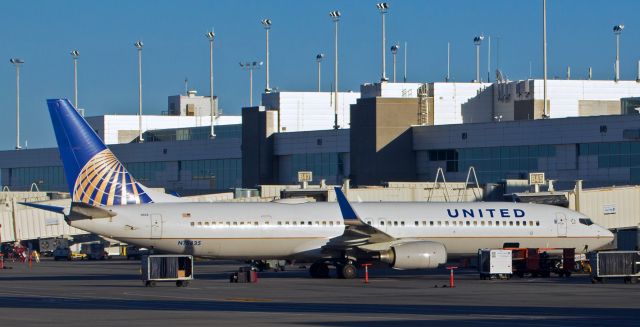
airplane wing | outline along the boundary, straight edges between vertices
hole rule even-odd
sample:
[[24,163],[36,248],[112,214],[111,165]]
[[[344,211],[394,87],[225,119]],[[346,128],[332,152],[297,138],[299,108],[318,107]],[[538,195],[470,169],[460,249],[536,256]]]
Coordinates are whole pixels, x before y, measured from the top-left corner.
[[369,244],[395,241],[395,238],[380,230],[364,222],[357,214],[340,188],[336,187],[335,189],[336,195],[346,226],[345,233],[343,237],[347,243],[355,246],[359,246]]

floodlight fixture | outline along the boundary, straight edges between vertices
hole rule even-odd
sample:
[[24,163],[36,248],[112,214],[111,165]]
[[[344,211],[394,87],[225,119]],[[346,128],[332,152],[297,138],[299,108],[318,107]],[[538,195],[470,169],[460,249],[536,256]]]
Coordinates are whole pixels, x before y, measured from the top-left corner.
[[378,10],[385,12],[387,11],[389,7],[388,3],[384,2],[382,3],[377,3],[376,6]]
[[618,34],[622,33],[623,29],[624,29],[624,25],[622,24],[618,24],[620,25],[615,25],[613,28],[613,30],[614,34]]

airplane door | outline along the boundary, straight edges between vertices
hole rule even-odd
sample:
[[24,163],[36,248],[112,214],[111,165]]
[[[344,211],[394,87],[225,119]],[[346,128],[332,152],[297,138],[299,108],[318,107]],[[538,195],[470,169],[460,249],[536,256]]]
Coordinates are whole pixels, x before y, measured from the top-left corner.
[[150,222],[151,238],[161,238],[162,236],[162,216],[159,214],[150,214]]
[[557,232],[559,237],[566,237],[567,235],[567,220],[565,214],[561,213],[556,213],[556,220],[555,220],[557,228]]

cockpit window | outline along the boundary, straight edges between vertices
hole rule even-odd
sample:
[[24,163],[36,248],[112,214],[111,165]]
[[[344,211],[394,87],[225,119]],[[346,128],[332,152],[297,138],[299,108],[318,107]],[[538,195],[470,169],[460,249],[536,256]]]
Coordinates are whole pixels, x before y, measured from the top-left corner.
[[592,220],[588,218],[580,218],[579,221],[582,224],[589,226],[593,224]]

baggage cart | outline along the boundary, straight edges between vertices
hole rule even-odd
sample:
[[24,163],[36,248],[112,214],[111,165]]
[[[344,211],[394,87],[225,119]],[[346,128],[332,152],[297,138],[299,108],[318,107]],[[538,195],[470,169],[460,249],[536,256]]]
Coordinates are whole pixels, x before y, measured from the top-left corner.
[[142,257],[141,264],[142,279],[145,286],[148,287],[152,287],[156,285],[156,282],[175,282],[176,286],[180,287],[184,287],[188,286],[190,280],[193,280],[193,257],[190,255],[149,255]]
[[603,283],[606,281],[604,280],[621,278],[626,283],[630,283],[634,284],[638,282],[640,275],[640,251],[604,251],[593,254],[590,258],[592,269],[591,279],[592,283]]
[[248,266],[246,267],[240,267],[238,271],[231,274],[230,277],[230,283],[258,283],[258,274],[256,270],[252,269],[253,268]]
[[481,279],[490,279],[492,278],[509,279],[513,273],[512,268],[512,250],[492,249],[480,249],[478,252],[478,269]]

